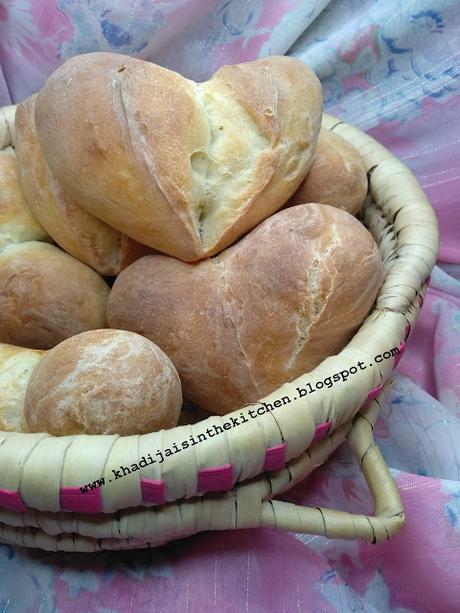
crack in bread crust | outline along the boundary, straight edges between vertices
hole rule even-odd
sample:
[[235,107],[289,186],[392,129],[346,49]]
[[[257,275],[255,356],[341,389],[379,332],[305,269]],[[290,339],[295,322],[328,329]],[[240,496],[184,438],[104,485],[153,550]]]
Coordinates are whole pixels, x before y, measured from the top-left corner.
[[145,175],[150,186],[155,182],[155,186],[159,189],[165,200],[169,204],[169,209],[173,215],[181,219],[184,224],[188,226],[191,224],[191,216],[181,208],[176,206],[174,201],[171,197],[169,188],[164,183],[162,179],[161,174],[157,172],[155,159],[151,146],[150,148],[136,118],[128,109],[129,105],[129,96],[125,91],[122,80],[124,77],[118,76],[117,81],[113,83],[116,94],[114,97],[114,106],[117,101],[119,110],[120,109],[123,120],[126,130],[125,132],[126,140],[130,150],[137,161],[141,162],[145,170]]
[[192,193],[191,204],[196,229],[205,250],[213,247],[222,233],[234,224],[240,213],[248,208],[273,177],[274,172],[261,174],[260,170],[263,154],[272,149],[272,145],[240,100],[231,97],[227,87],[223,92],[221,83],[218,90],[212,80],[206,83],[194,84],[195,102],[200,108],[208,130],[206,145],[189,153],[192,176]]
[[[232,315],[232,306],[235,302],[235,298],[226,279],[226,268],[223,262],[218,261],[215,257],[212,261],[213,261],[217,269],[220,274],[219,278],[220,282],[218,286],[217,295],[221,305],[222,311],[226,314],[235,332],[235,337],[237,341],[238,347],[241,354],[249,376],[250,380],[257,395],[263,395],[250,366],[250,362],[247,354],[242,345],[238,327]],[[222,295],[228,294],[231,296],[231,300],[225,300]]]

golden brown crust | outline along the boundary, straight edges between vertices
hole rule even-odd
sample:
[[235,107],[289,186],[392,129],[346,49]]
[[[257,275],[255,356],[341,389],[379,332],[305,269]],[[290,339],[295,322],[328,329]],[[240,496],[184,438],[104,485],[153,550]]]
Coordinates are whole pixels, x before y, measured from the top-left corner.
[[0,431],[9,431],[22,432],[27,430],[23,417],[23,412],[25,396],[28,383],[34,367],[45,353],[44,351],[28,349],[0,343]]
[[366,197],[368,186],[366,171],[363,161],[358,151],[341,136],[325,129],[321,129],[313,162],[307,176],[301,184],[299,188],[289,201],[287,206],[311,202],[321,203],[340,208],[354,215],[359,211]]
[[120,251],[120,256],[119,269],[117,273],[123,270],[138,259],[147,255],[158,253],[156,250],[141,244],[124,234],[121,234]]
[[186,261],[197,260],[221,250],[279,208],[296,189],[308,170],[315,147],[321,116],[321,91],[318,79],[303,63],[292,58],[274,57],[220,69],[209,82],[197,84],[159,66],[121,55],[94,53],[70,59],[50,77],[37,98],[36,127],[43,152],[54,175],[74,198],[91,213],[142,243]]
[[68,195],[52,174],[43,156],[36,134],[34,117],[36,94],[18,105],[15,122],[16,132],[16,148],[22,188],[32,211],[60,247],[79,260],[89,265],[103,275],[116,275],[120,268],[120,246],[121,236],[119,231],[112,228],[86,211],[72,198]]
[[105,326],[105,309],[109,288],[101,277],[92,269],[56,247],[42,242],[29,241],[24,243],[8,245],[0,253],[0,341],[29,348],[46,349],[79,332]]
[[28,206],[20,187],[15,154],[12,149],[11,152],[0,151],[0,250],[8,244],[21,242],[30,240],[47,241],[51,240],[44,228],[40,225]]
[[[176,145],[176,137],[184,138],[183,131],[190,119],[191,99],[182,93],[184,85],[174,73],[152,65],[153,77],[146,81],[144,62],[128,57],[104,53],[73,57],[50,77],[40,93],[36,104],[36,125],[43,152],[53,172],[70,194],[92,213],[140,242],[156,248],[173,251],[176,241],[190,258],[198,248],[198,243],[192,232],[193,224],[191,216],[180,209],[183,203],[179,200],[173,209],[163,191],[168,195],[168,173],[158,186],[155,177],[170,167],[169,160],[153,160],[144,133],[153,131],[153,140],[158,130],[164,129],[168,135],[165,154],[183,160]],[[60,144],[56,138],[56,129],[73,136]],[[176,163],[178,191],[182,188],[182,177],[180,165]],[[168,98],[168,106],[177,112],[167,114],[162,96]],[[174,128],[176,116],[185,118]],[[152,126],[157,116],[159,127]],[[130,87],[135,94],[131,102]],[[79,168],[79,181],[74,169]],[[161,121],[167,119],[166,125],[162,126]]]
[[371,308],[383,279],[383,266],[378,249],[369,232],[348,213],[328,206],[309,204],[286,209],[269,218],[238,243],[215,258],[194,264],[186,264],[172,258],[158,255],[142,258],[120,274],[115,283],[108,301],[108,321],[110,326],[135,331],[155,342],[172,358],[181,378],[185,396],[207,410],[222,414],[258,399],[313,368],[326,357],[339,351],[349,340]]
[[32,432],[47,432],[56,436],[79,434],[108,434],[135,435],[170,428],[177,425],[182,403],[180,379],[171,361],[159,348],[144,337],[129,332],[117,330],[94,330],[71,337],[48,352],[34,369],[27,388],[24,410],[24,414],[28,429]]

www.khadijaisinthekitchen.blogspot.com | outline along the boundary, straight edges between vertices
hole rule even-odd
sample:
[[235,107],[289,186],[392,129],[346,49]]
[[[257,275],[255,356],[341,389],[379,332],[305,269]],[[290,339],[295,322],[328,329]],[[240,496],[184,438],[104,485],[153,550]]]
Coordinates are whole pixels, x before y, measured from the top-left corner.
[[[112,469],[112,478],[107,479],[103,477],[80,487],[81,493],[87,493],[139,470],[153,464],[162,464],[167,458],[216,436],[250,421],[264,414],[291,402],[292,401],[312,394],[316,391],[326,387],[330,388],[337,383],[345,381],[360,370],[364,370],[368,367],[364,362],[360,361],[353,366],[318,381],[313,385],[308,381],[305,386],[296,388],[297,394],[292,400],[289,396],[283,396],[271,403],[259,402],[255,403],[253,408],[248,409],[246,415],[242,412],[236,416],[229,416],[227,421],[219,425],[215,424],[204,431],[195,435],[191,435],[179,443],[174,443],[169,447],[162,450],[158,449],[153,455],[149,453],[143,456],[136,462],[128,466],[122,465],[117,469]],[[381,354],[377,354],[374,358],[374,363],[378,363],[400,354],[400,349],[396,347]]]

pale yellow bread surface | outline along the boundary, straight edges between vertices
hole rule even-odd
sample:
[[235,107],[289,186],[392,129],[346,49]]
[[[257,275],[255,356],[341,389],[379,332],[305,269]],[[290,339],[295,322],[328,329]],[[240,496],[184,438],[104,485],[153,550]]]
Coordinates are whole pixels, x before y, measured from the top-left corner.
[[0,250],[9,244],[32,240],[43,241],[50,241],[51,239],[32,213],[27,203],[20,187],[15,154],[13,150],[10,151],[0,151]]
[[33,370],[37,363],[46,352],[44,351],[28,349],[11,345],[0,343],[0,431],[14,431],[18,432],[25,431],[26,426],[23,417],[23,412],[25,396],[28,383]]

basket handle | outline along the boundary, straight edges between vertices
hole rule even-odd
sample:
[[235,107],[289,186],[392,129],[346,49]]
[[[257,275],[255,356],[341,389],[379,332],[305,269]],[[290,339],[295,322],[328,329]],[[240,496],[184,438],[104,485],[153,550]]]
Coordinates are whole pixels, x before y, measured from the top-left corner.
[[374,422],[378,415],[379,405],[373,401],[370,406],[360,411],[357,415],[347,437],[348,442],[360,466],[368,486],[373,496],[375,507],[375,516],[370,516],[314,507],[303,507],[295,504],[274,500],[265,501],[262,505],[262,526],[287,530],[295,532],[322,535],[329,538],[358,539],[376,543],[389,538],[398,532],[405,522],[405,516],[398,490],[381,453],[374,441],[373,434]]

